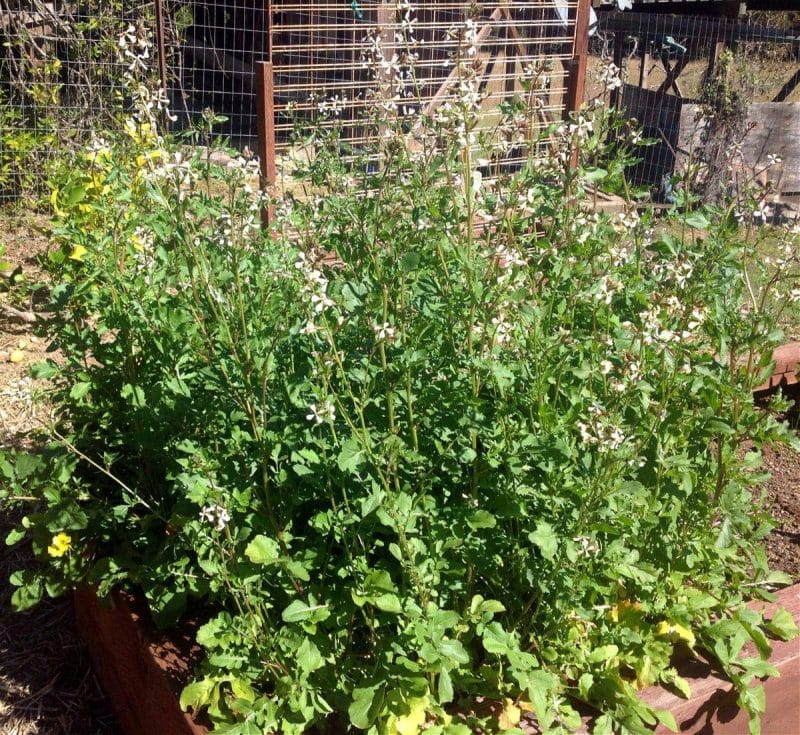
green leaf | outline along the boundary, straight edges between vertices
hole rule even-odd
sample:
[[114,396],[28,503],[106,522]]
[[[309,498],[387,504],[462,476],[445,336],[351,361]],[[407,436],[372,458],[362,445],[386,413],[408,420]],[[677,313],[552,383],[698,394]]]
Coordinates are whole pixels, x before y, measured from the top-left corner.
[[696,211],[686,216],[684,221],[689,226],[696,229],[702,229],[704,230],[709,228],[711,223],[702,211]]
[[660,723],[676,734],[679,730],[678,725],[672,712],[668,710],[659,710],[657,709],[652,711]]
[[70,398],[77,400],[81,399],[88,394],[92,387],[92,384],[88,382],[78,382],[73,385],[70,390]]
[[249,703],[253,703],[256,699],[256,693],[249,681],[247,679],[239,678],[233,678],[230,682],[232,692],[236,698],[244,700]]
[[147,405],[145,391],[140,385],[125,384],[122,388],[120,392],[122,398],[130,402],[131,405],[137,408],[145,408]]
[[780,676],[780,672],[777,668],[766,661],[759,658],[747,657],[749,658],[739,659],[738,664],[744,668],[747,677],[763,678],[771,676],[776,677]]
[[280,560],[280,547],[276,540],[263,535],[258,535],[249,543],[245,550],[245,554],[250,561],[256,564],[265,565],[276,563]]
[[688,681],[679,675],[676,670],[671,668],[666,670],[662,676],[662,681],[666,684],[674,687],[684,699],[691,699],[691,689]]
[[528,680],[527,693],[534,708],[537,719],[540,724],[544,723],[544,727],[547,728],[547,723],[552,722],[551,701],[551,692],[556,687],[557,681],[553,675],[541,670],[528,671]]
[[528,535],[528,539],[538,547],[543,557],[548,560],[553,560],[558,549],[558,539],[552,527],[547,522],[539,521],[535,530]]
[[378,714],[383,704],[383,690],[382,685],[376,685],[369,687],[355,688],[353,691],[353,699],[348,708],[348,713],[350,720],[354,727],[365,730],[371,726]]
[[58,197],[59,201],[59,204],[67,208],[71,207],[83,200],[85,198],[87,191],[83,185],[77,183],[69,185],[61,192],[61,196]]
[[600,181],[604,179],[608,176],[608,172],[606,170],[599,168],[588,170],[584,173],[585,179],[591,183]]
[[327,610],[327,605],[313,605],[301,600],[295,600],[282,611],[282,619],[288,623],[298,622],[314,618],[320,619],[317,613]]
[[12,608],[18,612],[22,612],[32,608],[41,601],[43,594],[43,586],[41,580],[36,577],[31,579],[26,579],[25,584],[14,591],[11,598]]
[[364,583],[364,588],[367,593],[382,592],[395,593],[397,589],[393,582],[389,573],[385,570],[373,570],[366,577]]
[[798,636],[798,628],[791,614],[785,608],[778,608],[770,620],[765,626],[768,631],[782,640],[786,641],[791,640]]
[[196,713],[203,707],[209,703],[213,691],[216,684],[212,679],[204,678],[204,679],[190,683],[183,690],[180,696],[179,703],[182,710],[186,711],[190,708]]
[[299,580],[307,582],[310,581],[310,576],[305,566],[299,561],[288,559],[290,560],[281,560],[282,564],[292,576]]
[[594,725],[593,735],[613,735],[614,732],[613,721],[609,715],[605,714],[597,718]]
[[400,601],[396,594],[386,593],[374,597],[374,603],[377,608],[385,612],[396,614],[402,613],[403,609]]
[[461,665],[467,665],[470,661],[470,657],[467,651],[463,645],[459,640],[451,639],[443,639],[439,644],[439,651],[442,656]]
[[579,693],[581,698],[588,701],[591,689],[594,683],[594,678],[592,674],[587,672],[581,675],[578,682]]
[[450,702],[453,700],[454,694],[452,681],[448,669],[442,668],[439,675],[438,684],[438,699],[440,704],[445,704]]
[[55,363],[49,360],[34,364],[31,368],[31,376],[37,380],[50,380],[60,373],[60,367]]
[[364,462],[366,457],[362,442],[357,438],[351,435],[343,444],[337,459],[337,465],[342,472],[355,473]]
[[477,530],[483,528],[494,528],[497,524],[496,518],[490,513],[484,510],[477,510],[467,522],[470,528]]
[[764,580],[764,584],[772,585],[787,586],[792,584],[794,580],[789,574],[778,570],[775,570],[770,572],[768,576]]
[[315,671],[324,665],[324,660],[316,644],[308,638],[305,638],[296,653],[296,659],[297,663],[302,670],[308,673]]
[[25,479],[35,472],[42,465],[42,460],[40,456],[24,452],[16,455],[14,465],[16,478],[20,480]]
[[766,697],[763,685],[758,686],[745,689],[741,691],[737,701],[740,707],[746,710],[753,715],[760,715],[765,711],[766,703]]
[[609,663],[619,654],[619,649],[617,645],[613,644],[608,644],[594,649],[589,653],[586,660],[590,663]]
[[7,536],[5,540],[6,545],[11,546],[15,545],[25,537],[27,532],[23,527],[18,529],[13,529]]

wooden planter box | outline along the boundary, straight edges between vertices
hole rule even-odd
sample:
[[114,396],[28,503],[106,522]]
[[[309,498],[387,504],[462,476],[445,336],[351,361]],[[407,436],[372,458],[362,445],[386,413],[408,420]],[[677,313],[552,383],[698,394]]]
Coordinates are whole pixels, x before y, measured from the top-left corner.
[[[75,593],[75,607],[79,630],[87,642],[95,671],[110,700],[124,735],[155,733],[159,735],[206,735],[208,728],[180,710],[178,699],[180,691],[190,678],[192,665],[202,654],[193,640],[194,630],[165,634],[155,630],[140,599],[121,593],[114,595],[115,607],[102,607],[91,590]],[[748,718],[736,705],[736,695],[723,675],[704,666],[693,663],[680,672],[691,685],[692,698],[687,701],[658,687],[647,689],[642,696],[654,708],[671,710],[683,734],[707,735],[748,735]],[[781,672],[780,678],[771,678],[766,682],[767,710],[761,721],[763,735],[793,735],[800,732],[800,638],[790,642],[774,641],[771,661]],[[800,624],[800,588],[799,584],[779,591],[777,604],[789,610]],[[758,609],[772,610],[776,606],[753,602]],[[656,735],[666,735],[667,729],[659,727]]]
[[181,711],[178,700],[181,689],[190,681],[192,664],[203,654],[194,641],[194,630],[166,633],[155,630],[143,599],[124,593],[114,593],[114,607],[101,606],[93,590],[86,589],[74,592],[75,617],[79,632],[86,642],[94,670],[109,700],[123,735],[206,735],[209,729]]

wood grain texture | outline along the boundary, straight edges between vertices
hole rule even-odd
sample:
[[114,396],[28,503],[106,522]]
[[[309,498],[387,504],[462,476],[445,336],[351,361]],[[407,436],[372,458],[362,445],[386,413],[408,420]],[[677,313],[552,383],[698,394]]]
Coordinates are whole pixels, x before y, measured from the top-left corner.
[[[739,167],[745,175],[755,175],[773,180],[779,193],[800,193],[800,103],[751,103],[747,123],[751,128],[740,148],[742,154]],[[685,168],[688,153],[700,144],[702,125],[696,122],[697,104],[683,104],[680,114],[680,132],[677,170]],[[768,166],[769,155],[779,156],[784,160],[779,164]]]
[[113,595],[114,607],[103,607],[91,589],[75,591],[74,600],[77,628],[87,644],[95,673],[110,701],[123,735],[206,735],[208,730],[181,711],[178,701],[181,682],[189,673],[189,654],[178,635],[166,646],[160,644],[141,612],[134,609],[130,598],[122,594]]

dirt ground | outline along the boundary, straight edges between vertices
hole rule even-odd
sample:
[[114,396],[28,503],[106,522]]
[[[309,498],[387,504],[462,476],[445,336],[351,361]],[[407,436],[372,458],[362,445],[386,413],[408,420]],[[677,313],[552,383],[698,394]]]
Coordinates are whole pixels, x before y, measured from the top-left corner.
[[[767,555],[771,566],[792,576],[795,582],[800,581],[800,454],[785,448],[778,450],[766,448],[764,452],[764,465],[771,476],[767,489],[769,498],[772,505],[771,513],[778,524],[767,539]],[[796,430],[800,430],[800,412],[796,411],[787,419]],[[800,409],[800,391],[794,390],[796,406]]]
[[[118,732],[106,700],[93,674],[85,647],[75,631],[71,600],[48,600],[26,614],[16,614],[10,610],[10,599],[13,589],[7,580],[11,573],[35,563],[28,548],[7,548],[3,541],[19,519],[15,513],[4,508],[0,499],[0,735],[111,735]],[[35,404],[32,395],[37,386],[28,376],[30,365],[44,358],[46,345],[33,334],[33,326],[5,316],[0,308],[0,449],[30,445],[35,440],[27,433],[41,421],[44,408]],[[0,306],[9,305],[21,311],[30,311],[35,305],[29,300],[10,299],[9,288],[12,273],[32,284],[40,280],[36,257],[47,250],[46,218],[25,213],[0,210],[0,245],[7,251],[0,258],[13,266],[12,271],[0,271]]]
[[[107,703],[92,673],[86,650],[75,631],[71,602],[67,599],[46,602],[27,614],[15,614],[10,609],[11,588],[7,581],[10,572],[35,563],[26,547],[9,549],[1,543],[17,519],[13,513],[4,508],[0,499],[0,735],[109,735],[118,732]],[[0,448],[30,444],[34,440],[26,433],[42,421],[44,408],[36,404],[31,396],[37,387],[27,376],[29,366],[44,357],[46,345],[33,334],[33,326],[4,316],[0,307]],[[772,476],[768,489],[779,525],[768,539],[768,556],[773,566],[790,574],[796,581],[800,580],[800,455],[787,450],[765,452],[765,463]],[[36,258],[49,247],[45,218],[27,213],[5,213],[0,208],[0,243],[7,251],[0,261],[5,260],[30,283],[36,283],[40,276]],[[21,311],[36,308],[36,304],[9,297],[9,274],[0,272],[0,305],[12,305]]]

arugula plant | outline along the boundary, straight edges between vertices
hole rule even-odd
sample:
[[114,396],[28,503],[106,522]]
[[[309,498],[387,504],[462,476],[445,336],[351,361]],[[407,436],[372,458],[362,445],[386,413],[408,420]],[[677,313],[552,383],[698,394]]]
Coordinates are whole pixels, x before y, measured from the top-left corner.
[[[672,663],[676,654],[711,656],[730,674],[757,733],[764,689],[752,680],[771,674],[769,635],[787,639],[797,632],[786,611],[767,619],[743,606],[789,580],[768,570],[761,540],[772,526],[759,501],[759,448],[765,441],[791,441],[787,429],[752,404],[751,388],[767,374],[775,333],[743,266],[755,251],[740,239],[732,209],[688,207],[656,222],[650,213],[598,214],[589,207],[588,184],[604,172],[583,162],[602,160],[609,122],[601,109],[545,132],[555,145],[531,144],[525,165],[509,171],[500,162],[529,118],[526,103],[505,106],[492,130],[481,127],[478,73],[465,63],[457,95],[434,116],[409,125],[376,106],[376,148],[344,157],[337,135],[311,134],[293,167],[293,191],[271,201],[251,190],[252,161],[224,164],[156,133],[157,100],[142,90],[137,112],[123,129],[97,140],[53,177],[57,248],[46,263],[55,281],[49,336],[63,358],[38,365],[35,376],[48,380],[56,417],[45,454],[8,457],[0,465],[12,496],[31,507],[9,543],[28,540],[47,565],[14,576],[18,609],[87,582],[107,596],[118,584],[142,590],[159,625],[174,625],[188,608],[207,619],[196,638],[207,654],[180,704],[207,713],[219,734],[300,733],[313,726],[375,734],[518,732],[522,716],[532,716],[544,733],[575,731],[584,705],[595,709],[594,733],[647,733],[658,721],[675,730],[674,718],[641,702],[637,690],[656,683],[690,694]],[[276,213],[269,233],[260,227],[260,210],[269,203]],[[741,656],[747,641],[755,642],[758,657]]]

